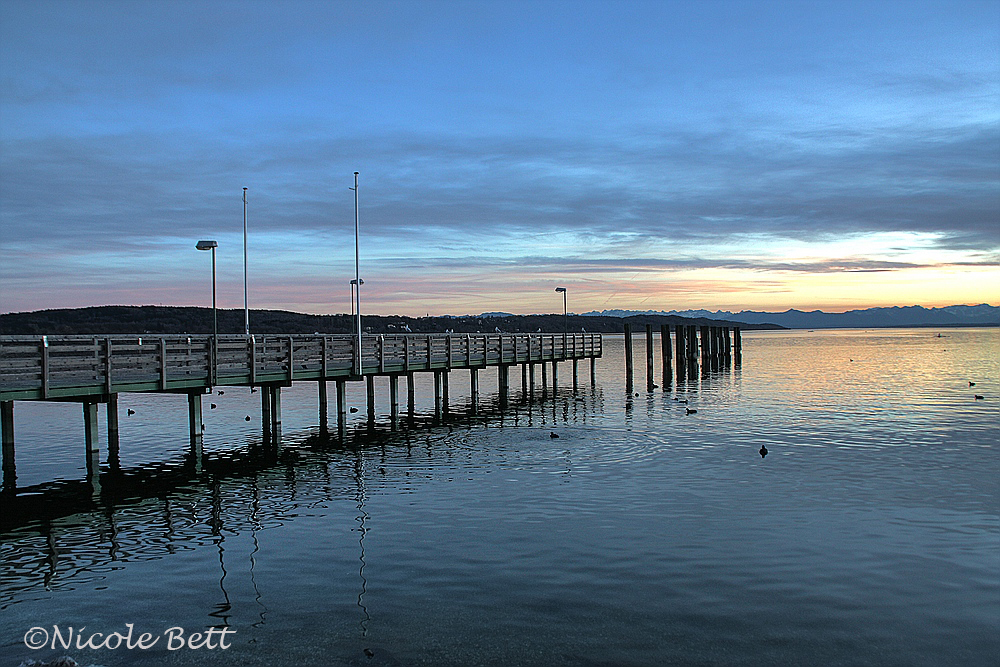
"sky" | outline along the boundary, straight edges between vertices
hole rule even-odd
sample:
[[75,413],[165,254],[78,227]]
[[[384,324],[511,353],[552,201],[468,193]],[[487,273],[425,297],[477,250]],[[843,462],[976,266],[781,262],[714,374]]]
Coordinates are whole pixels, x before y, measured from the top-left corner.
[[349,281],[355,276],[355,171],[359,172],[358,209],[362,312],[392,315],[561,312],[564,286],[570,310],[843,310],[898,305],[1000,304],[1000,1],[570,2],[172,1],[0,0],[0,313],[116,304],[211,305],[211,258],[193,247],[201,239],[218,240],[218,307],[244,307],[243,188],[247,188],[249,306],[321,314],[351,312]]

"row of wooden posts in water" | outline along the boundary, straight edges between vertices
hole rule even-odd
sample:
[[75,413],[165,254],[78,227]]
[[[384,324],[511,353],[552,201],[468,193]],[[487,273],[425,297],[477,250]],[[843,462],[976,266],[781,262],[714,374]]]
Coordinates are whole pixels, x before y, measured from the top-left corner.
[[[672,344],[669,324],[665,324],[660,327],[662,374],[664,387],[668,386],[676,372],[677,382],[683,382],[687,377],[697,375],[699,358],[704,370],[722,369],[734,363],[738,366],[742,361],[742,344],[740,328],[688,325],[676,325]],[[654,390],[654,333],[652,325],[646,324],[645,329],[646,383],[648,392]],[[630,323],[625,323],[625,336],[626,388],[630,395],[634,389],[633,334]]]

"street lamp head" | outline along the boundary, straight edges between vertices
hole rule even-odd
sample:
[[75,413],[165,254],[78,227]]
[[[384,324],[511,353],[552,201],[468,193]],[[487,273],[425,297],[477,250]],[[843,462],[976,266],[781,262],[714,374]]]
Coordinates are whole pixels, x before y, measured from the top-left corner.
[[218,243],[214,240],[200,240],[196,245],[196,249],[201,250],[210,250],[217,247]]
[[563,287],[558,287],[554,290],[558,293],[563,293],[567,292],[567,289]]
[[365,284],[363,279],[355,279],[351,279],[350,284],[352,285],[356,285],[361,284],[361,285]]

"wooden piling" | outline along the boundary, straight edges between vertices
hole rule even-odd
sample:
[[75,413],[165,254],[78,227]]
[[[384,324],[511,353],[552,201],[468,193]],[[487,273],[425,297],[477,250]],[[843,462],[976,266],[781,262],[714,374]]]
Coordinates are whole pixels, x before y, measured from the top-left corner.
[[678,379],[683,378],[686,355],[686,328],[682,325],[675,325],[675,347],[676,351],[675,356],[677,368]]
[[662,380],[663,390],[667,391],[672,381],[671,347],[670,330],[669,325],[663,324],[661,327],[661,346],[662,368]]
[[633,375],[633,360],[632,337],[631,327],[630,323],[624,323],[624,329],[626,376],[626,390],[631,395],[634,386]]
[[654,388],[654,352],[652,324],[645,324],[646,344],[645,350],[646,362],[646,383],[648,392],[652,392]]

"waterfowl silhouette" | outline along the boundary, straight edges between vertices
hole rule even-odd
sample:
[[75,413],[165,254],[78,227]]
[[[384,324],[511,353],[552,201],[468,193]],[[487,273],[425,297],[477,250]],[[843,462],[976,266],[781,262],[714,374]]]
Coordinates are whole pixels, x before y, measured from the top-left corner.
[[251,421],[251,417],[248,415],[245,417],[245,421],[249,422]]
[[213,403],[210,404],[210,409],[214,409],[213,410],[217,408],[217,404]]
[[218,395],[224,395],[225,392],[223,390],[219,390],[218,393]]
[[976,384],[975,382],[969,381],[969,383],[968,383],[970,387],[975,386]]
[[554,432],[550,432],[550,438],[556,439],[554,438],[559,438],[560,436]]
[[687,415],[694,414],[698,413],[696,409],[689,408],[685,408],[685,414]]
[[135,410],[131,409],[127,409],[127,415],[130,416],[135,414]]
[[358,412],[358,408],[356,407],[350,407],[349,409],[350,413],[356,413]]
[[759,451],[761,458],[764,458],[768,453],[768,451],[765,445],[762,445]]
[[974,399],[977,400],[984,400],[984,396],[982,395],[977,395],[974,395]]

